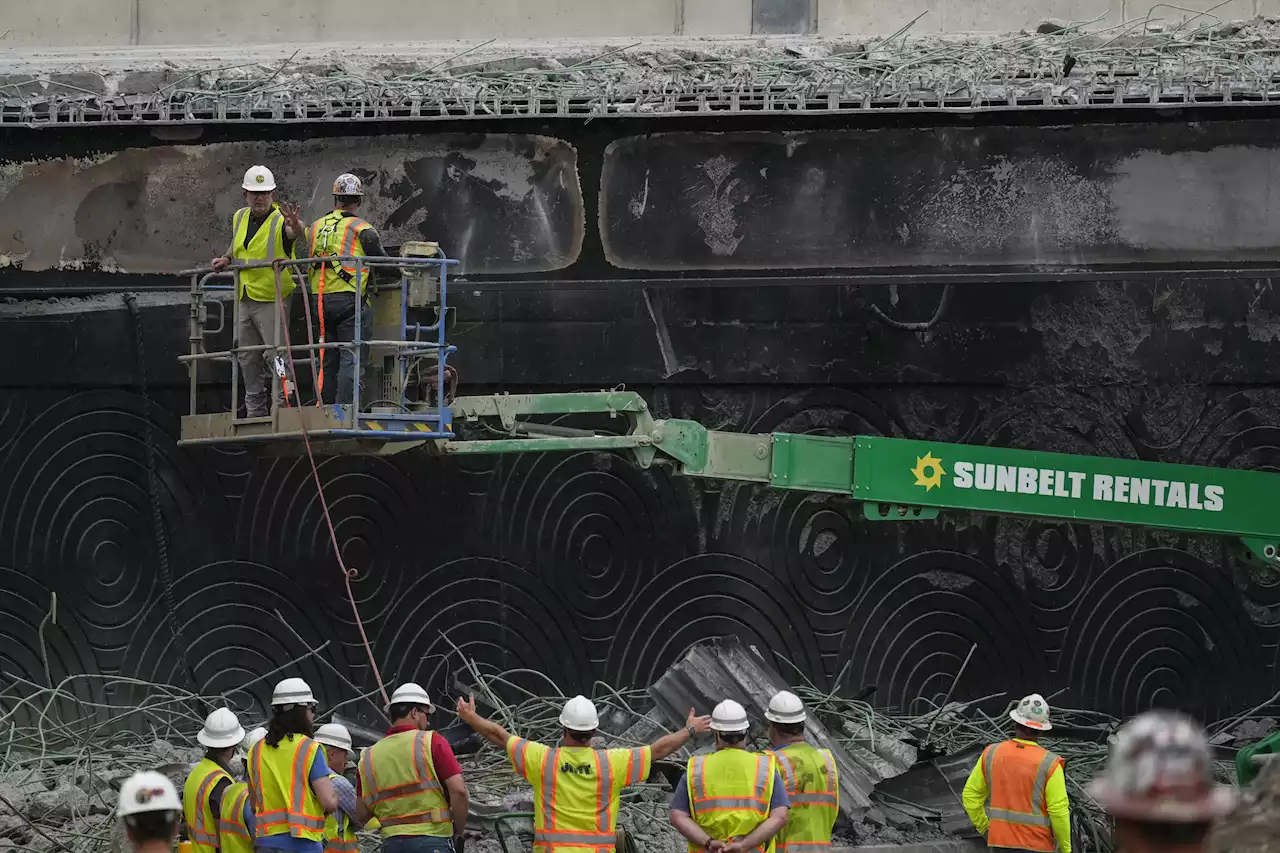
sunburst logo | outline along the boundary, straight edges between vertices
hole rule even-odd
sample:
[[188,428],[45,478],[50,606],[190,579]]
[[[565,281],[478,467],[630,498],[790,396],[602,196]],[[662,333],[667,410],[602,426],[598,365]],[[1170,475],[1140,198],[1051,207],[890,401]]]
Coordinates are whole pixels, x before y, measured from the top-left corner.
[[924,457],[917,457],[916,466],[910,470],[915,477],[915,485],[925,487],[927,491],[941,486],[941,478],[946,472],[942,465],[942,460],[933,457],[932,453],[928,452]]

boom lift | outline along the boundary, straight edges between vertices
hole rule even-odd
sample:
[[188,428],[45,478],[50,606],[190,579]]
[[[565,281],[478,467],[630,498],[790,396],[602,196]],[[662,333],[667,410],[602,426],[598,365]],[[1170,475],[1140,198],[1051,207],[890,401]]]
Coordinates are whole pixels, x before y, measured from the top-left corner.
[[[225,279],[236,282],[242,267],[216,273],[206,269],[191,272],[190,354],[182,357],[190,373],[190,413],[182,419],[180,446],[262,443],[276,453],[387,454],[412,449],[447,455],[607,450],[627,453],[638,467],[665,466],[684,476],[750,482],[775,488],[844,495],[861,504],[864,517],[875,522],[932,519],[945,509],[1166,529],[1238,538],[1247,558],[1280,567],[1280,528],[1270,501],[1280,494],[1280,479],[1272,473],[871,436],[836,437],[786,433],[746,434],[709,430],[692,420],[656,419],[639,393],[620,390],[451,397],[448,358],[456,349],[445,341],[449,268],[458,262],[441,256],[435,244],[408,243],[399,258],[342,257],[357,266],[357,283],[373,268],[400,267],[400,284],[375,290],[371,307],[357,303],[357,329],[360,310],[374,311],[373,341],[293,345],[288,340],[257,348],[290,355],[276,360],[281,380],[296,387],[294,366],[312,364],[318,351],[343,347],[355,349],[357,369],[361,363],[360,343],[366,344],[371,361],[368,384],[379,398],[364,406],[357,390],[353,405],[274,406],[269,418],[241,419],[234,412],[198,413],[199,365],[215,360],[231,361],[238,349],[210,353],[205,347],[207,328],[208,291],[231,287],[209,283]],[[531,417],[602,414],[625,421],[626,428],[613,434],[536,422]],[[453,431],[456,422],[482,426],[494,438],[462,439]],[[305,268],[318,259],[309,258],[256,265]],[[410,310],[435,314],[432,324],[411,321]],[[237,400],[236,371],[232,371],[232,400]],[[232,299],[233,321],[238,319],[238,300]]]

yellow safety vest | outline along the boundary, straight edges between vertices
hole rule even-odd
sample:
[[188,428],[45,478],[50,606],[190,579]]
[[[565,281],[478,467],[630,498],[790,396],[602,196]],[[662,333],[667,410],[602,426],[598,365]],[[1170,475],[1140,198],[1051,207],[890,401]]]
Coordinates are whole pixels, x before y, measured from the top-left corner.
[[[327,257],[366,256],[358,235],[372,226],[358,217],[345,215],[342,211],[336,210],[314,222],[309,231],[309,257]],[[359,271],[361,294],[365,291],[370,269],[359,270],[354,262],[334,260],[315,264],[309,272],[312,293],[322,295],[327,292],[355,292],[355,282]]]
[[362,798],[379,822],[382,837],[408,836],[453,837],[452,819],[442,785],[436,774],[431,755],[431,741],[434,734],[429,731],[406,731],[387,736],[363,752],[358,767]]
[[286,833],[294,837],[312,841],[322,841],[326,814],[309,783],[309,775],[321,748],[319,743],[305,736],[291,734],[273,748],[264,739],[253,746],[248,757],[248,785],[255,818],[255,839]]
[[[691,757],[687,767],[687,781],[691,816],[713,839],[725,841],[743,838],[768,818],[776,770],[775,758],[766,753],[751,753],[739,748],[726,748],[713,754]],[[763,848],[753,848],[758,853],[775,853],[775,843],[772,838]],[[700,849],[689,843],[689,850],[694,853]]]
[[183,793],[183,809],[189,839],[192,843],[194,853],[213,853],[218,847],[218,818],[213,814],[209,795],[222,778],[232,782],[232,777],[219,764],[205,757],[192,770],[185,781]]
[[787,823],[774,839],[778,853],[824,853],[830,849],[832,832],[838,815],[839,794],[837,769],[831,751],[818,749],[806,743],[799,742],[768,752],[773,755],[789,796],[790,804]]
[[535,800],[534,853],[588,853],[606,853],[616,848],[616,825],[621,789],[646,779],[652,764],[650,747],[602,750],[589,747],[551,747],[513,736],[508,742],[507,751],[514,768],[533,785]]
[[[324,831],[325,853],[357,853],[359,847],[353,820],[339,809],[327,816]],[[339,774],[330,772],[329,777],[330,781],[339,778]]]
[[[232,220],[233,243],[232,248],[232,260],[261,262],[286,258],[284,243],[284,219],[277,205],[273,204],[272,211],[251,239],[247,249],[244,244],[249,222],[249,207],[237,211]],[[276,297],[275,274],[272,268],[243,269],[239,275],[240,287],[236,297],[261,302],[274,302]],[[282,268],[280,279],[282,296],[288,296],[297,287],[290,268]]]
[[218,824],[219,844],[221,853],[253,853],[253,840],[243,818],[244,806],[248,798],[248,783],[233,783],[223,793]]

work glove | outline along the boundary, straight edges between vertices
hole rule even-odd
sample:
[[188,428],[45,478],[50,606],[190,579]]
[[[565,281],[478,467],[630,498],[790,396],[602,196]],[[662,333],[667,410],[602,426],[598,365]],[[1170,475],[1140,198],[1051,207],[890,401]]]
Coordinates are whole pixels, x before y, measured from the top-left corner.
[[465,844],[465,837],[461,834],[453,836],[453,847],[454,853],[463,853]]

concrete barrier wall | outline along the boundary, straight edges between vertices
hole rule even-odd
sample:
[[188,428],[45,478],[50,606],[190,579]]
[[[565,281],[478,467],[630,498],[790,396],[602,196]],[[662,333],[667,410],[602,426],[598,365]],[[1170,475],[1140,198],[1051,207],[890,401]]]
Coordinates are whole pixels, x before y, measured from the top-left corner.
[[[512,38],[638,37],[682,35],[741,35],[776,32],[779,20],[793,20],[797,0],[474,0],[465,4],[447,0],[366,0],[355,14],[351,4],[337,0],[282,0],[265,4],[255,0],[48,0],[3,20],[1,47],[36,47],[197,45]],[[911,0],[889,4],[872,0],[809,0],[807,28],[825,35],[892,33],[921,15],[912,32],[1001,32],[1032,28],[1047,18],[1080,21],[1099,19],[1099,27],[1147,18],[1181,19],[1188,15],[1181,8],[1205,13],[1196,25],[1280,13],[1280,0],[1185,0],[1174,7],[1153,7],[1149,0]]]

